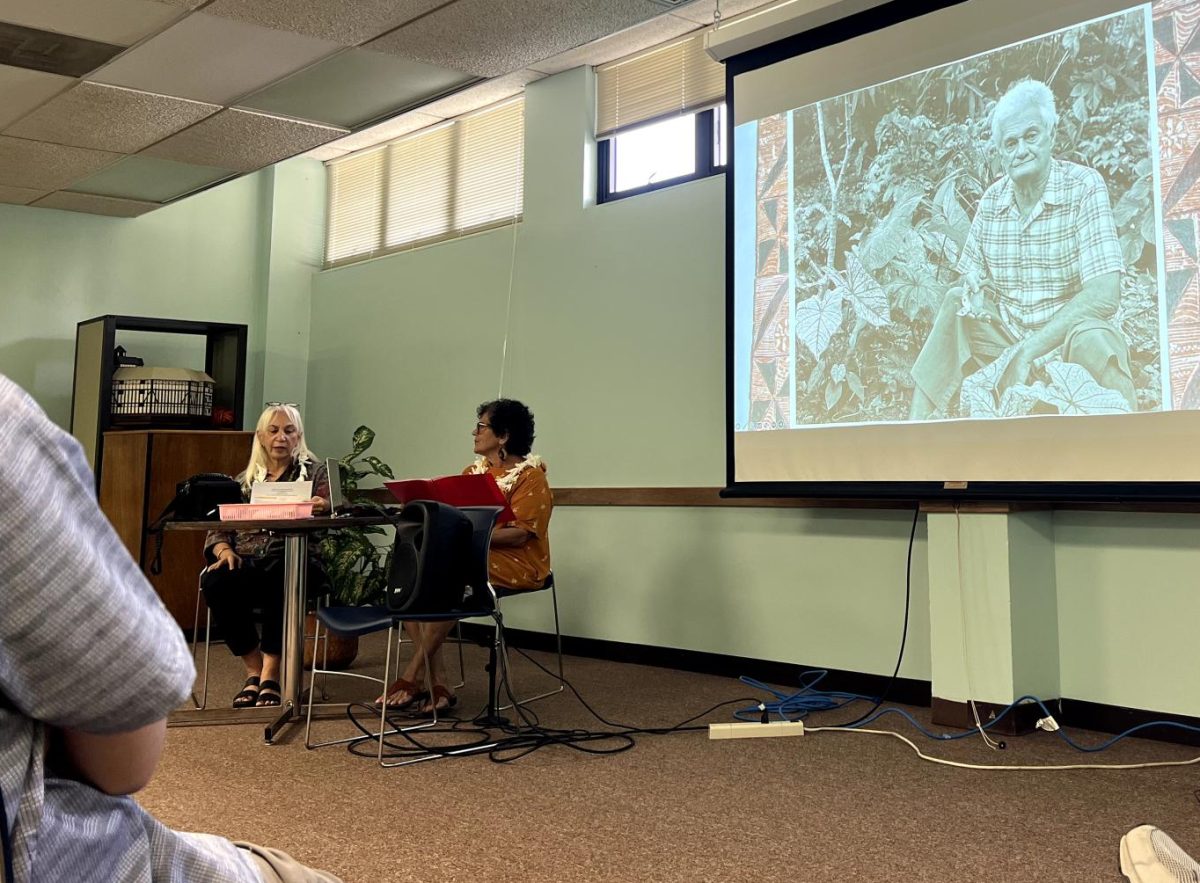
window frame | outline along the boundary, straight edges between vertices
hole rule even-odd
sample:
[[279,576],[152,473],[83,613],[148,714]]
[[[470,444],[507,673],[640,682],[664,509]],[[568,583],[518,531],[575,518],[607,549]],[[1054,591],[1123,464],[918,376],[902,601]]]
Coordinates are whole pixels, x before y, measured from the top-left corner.
[[[695,111],[695,172],[621,191],[615,191],[617,154],[615,140],[623,132],[645,127],[664,120],[646,121],[617,131],[597,142],[597,177],[596,204],[609,203],[724,173],[729,164],[717,165],[717,142],[716,135],[718,105]],[[729,114],[725,113],[726,143],[729,137]]]

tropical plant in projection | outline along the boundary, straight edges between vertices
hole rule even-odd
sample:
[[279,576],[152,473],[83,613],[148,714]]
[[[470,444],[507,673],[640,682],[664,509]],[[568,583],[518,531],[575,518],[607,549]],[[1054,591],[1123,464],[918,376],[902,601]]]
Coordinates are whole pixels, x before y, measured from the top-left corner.
[[[1139,411],[1161,407],[1159,320],[1154,167],[1149,152],[1149,91],[1143,10],[1135,10],[962,62],[880,85],[792,112],[792,242],[795,418],[798,423],[859,422],[905,419],[912,399],[911,369],[943,300],[960,279],[956,268],[980,198],[1001,172],[991,141],[991,114],[996,101],[1017,78],[1028,77],[1046,82],[1055,94],[1060,114],[1054,156],[1097,169],[1106,181],[1126,265],[1116,321],[1128,340]],[[1102,413],[1115,404],[1083,383],[1076,372],[1052,360],[1037,365],[1028,389],[1015,391],[1004,407],[1010,413]],[[965,416],[988,405],[970,401],[967,387],[951,404],[951,416]]]

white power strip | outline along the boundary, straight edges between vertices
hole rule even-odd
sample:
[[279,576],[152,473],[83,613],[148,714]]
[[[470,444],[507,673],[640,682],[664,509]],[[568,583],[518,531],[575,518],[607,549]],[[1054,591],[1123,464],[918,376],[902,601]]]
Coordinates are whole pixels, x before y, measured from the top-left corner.
[[726,723],[713,723],[709,725],[709,740],[765,737],[796,736],[804,734],[804,725],[802,721],[776,721],[765,723],[748,722]]

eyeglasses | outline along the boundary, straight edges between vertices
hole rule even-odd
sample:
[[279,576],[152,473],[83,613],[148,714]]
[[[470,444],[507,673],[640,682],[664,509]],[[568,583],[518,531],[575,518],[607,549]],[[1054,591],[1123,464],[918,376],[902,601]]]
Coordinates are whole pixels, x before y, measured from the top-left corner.
[[294,402],[272,401],[268,401],[264,403],[264,408],[285,407],[289,407],[297,409],[299,408],[299,404]]
[[477,422],[474,427],[473,434],[477,434],[484,429],[490,429],[491,425],[487,423],[481,422]]

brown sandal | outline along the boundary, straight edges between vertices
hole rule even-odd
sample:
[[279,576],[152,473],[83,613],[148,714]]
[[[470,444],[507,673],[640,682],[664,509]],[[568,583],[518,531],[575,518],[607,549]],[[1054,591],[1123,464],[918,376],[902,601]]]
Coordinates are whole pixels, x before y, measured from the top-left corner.
[[[435,709],[439,713],[450,711],[457,705],[458,697],[442,684],[434,684],[432,702],[427,695],[420,708],[420,713],[426,715],[433,714]],[[447,702],[444,706],[439,704],[443,699]]]
[[[420,690],[417,685],[402,677],[398,677],[387,689],[383,695],[375,700],[375,706],[381,706],[386,703],[388,708],[399,709],[404,709],[428,698],[428,694]],[[389,697],[399,691],[403,691],[409,694],[409,699],[402,702],[388,702]]]

